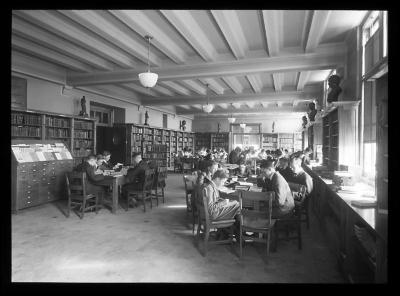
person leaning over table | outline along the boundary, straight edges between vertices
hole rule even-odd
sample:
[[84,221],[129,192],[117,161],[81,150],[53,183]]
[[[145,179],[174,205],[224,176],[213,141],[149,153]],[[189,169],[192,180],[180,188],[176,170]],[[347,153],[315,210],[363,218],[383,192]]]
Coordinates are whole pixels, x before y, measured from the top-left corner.
[[109,169],[106,163],[105,162],[105,158],[102,154],[98,154],[96,157],[96,164],[97,168],[96,173],[103,173],[104,171]]
[[277,171],[284,177],[287,182],[291,182],[291,179],[293,175],[293,172],[289,165],[289,159],[285,157],[281,157],[278,161],[278,165],[276,167],[276,171]]
[[86,157],[84,162],[78,165],[75,169],[75,171],[81,172],[85,172],[87,177],[88,182],[87,183],[86,190],[88,194],[93,193],[97,194],[98,192],[102,197],[105,192],[105,186],[96,184],[100,181],[104,180],[104,175],[102,174],[98,174],[94,173],[96,172],[97,162],[96,164],[97,159],[95,155],[90,155]]
[[139,152],[134,152],[136,153],[132,153],[132,158],[134,167],[127,170],[126,178],[127,184],[123,185],[123,189],[136,190],[142,190],[142,186],[144,182],[145,178],[145,171],[150,168],[149,167],[146,161],[142,160],[141,153]]
[[216,170],[208,184],[203,184],[201,192],[203,200],[205,201],[211,219],[216,220],[228,219],[232,219],[238,214],[240,210],[240,206],[238,201],[234,200],[231,201],[221,198],[220,199],[219,188],[223,186],[227,180],[228,176],[223,170]]
[[268,191],[275,191],[275,198],[273,202],[272,214],[272,218],[278,218],[284,216],[290,212],[295,206],[293,196],[290,188],[288,183],[280,173],[275,170],[274,162],[271,160],[263,160],[260,165],[261,173],[257,181],[257,185],[263,188],[263,192]]
[[290,163],[290,167],[293,172],[292,176],[290,178],[290,182],[296,183],[298,184],[305,185],[307,194],[311,194],[311,193],[313,189],[313,180],[311,176],[304,171],[301,165],[302,164],[302,160],[301,155],[297,154],[291,158]]

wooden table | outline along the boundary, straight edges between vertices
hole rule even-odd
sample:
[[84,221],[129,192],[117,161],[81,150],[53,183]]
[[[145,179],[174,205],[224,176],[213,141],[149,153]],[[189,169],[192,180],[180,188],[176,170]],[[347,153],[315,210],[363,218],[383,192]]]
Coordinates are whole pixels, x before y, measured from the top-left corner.
[[126,180],[125,175],[115,175],[113,176],[106,176],[105,175],[104,180],[98,182],[97,184],[100,185],[108,186],[112,186],[112,195],[111,212],[116,215],[116,211],[118,207],[118,201],[120,189],[120,187],[126,183]]

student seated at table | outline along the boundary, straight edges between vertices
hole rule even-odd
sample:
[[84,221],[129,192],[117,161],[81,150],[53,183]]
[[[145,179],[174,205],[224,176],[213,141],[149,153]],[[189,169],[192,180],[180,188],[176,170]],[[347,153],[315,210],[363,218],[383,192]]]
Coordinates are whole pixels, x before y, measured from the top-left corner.
[[234,218],[238,213],[239,215],[240,207],[239,202],[235,200],[230,201],[220,198],[219,190],[218,188],[224,185],[228,177],[228,175],[222,170],[217,170],[213,175],[209,183],[203,185],[201,192],[204,201],[205,199],[207,209],[209,213],[211,219],[216,220],[230,219]]
[[132,158],[134,167],[129,169],[128,169],[126,177],[127,182],[128,183],[124,185],[123,184],[124,188],[128,188],[131,190],[142,190],[142,186],[144,182],[145,176],[145,172],[149,167],[146,161],[142,160],[141,153],[137,152],[133,153],[132,154]]
[[278,218],[283,216],[289,213],[295,206],[294,201],[291,190],[288,183],[280,173],[275,170],[274,162],[271,160],[263,160],[260,165],[261,173],[257,181],[257,185],[263,188],[263,191],[275,191],[275,200],[273,201],[272,218]]
[[90,156],[87,156],[84,162],[78,165],[75,169],[77,171],[86,173],[88,182],[87,183],[87,187],[86,189],[88,193],[98,193],[103,194],[105,191],[105,187],[97,184],[100,181],[104,180],[104,175],[102,174],[97,174],[95,173],[97,165],[96,160],[97,162],[97,160],[96,156],[92,155],[88,155]]
[[203,181],[204,183],[208,183],[211,182],[213,174],[218,170],[218,163],[214,161],[210,160],[206,161],[203,161],[201,171],[202,171],[204,180]]
[[303,185],[305,185],[307,194],[311,193],[313,189],[313,180],[311,176],[304,171],[301,165],[302,164],[302,160],[301,155],[297,154],[292,157],[290,161],[290,167],[293,172],[292,177],[291,175],[290,182],[291,182]]
[[102,155],[103,155],[105,160],[103,165],[109,170],[114,170],[119,169],[121,164],[119,165],[117,164],[113,165],[110,159],[111,159],[111,154],[110,152],[105,150]]
[[105,158],[102,154],[98,154],[96,157],[96,169],[95,173],[98,174],[103,173],[105,169],[106,170],[109,170],[108,166],[105,162]]
[[293,175],[293,172],[289,165],[289,159],[285,157],[281,157],[278,161],[278,163],[276,167],[276,171],[277,171],[284,177],[287,182],[291,182],[291,179]]

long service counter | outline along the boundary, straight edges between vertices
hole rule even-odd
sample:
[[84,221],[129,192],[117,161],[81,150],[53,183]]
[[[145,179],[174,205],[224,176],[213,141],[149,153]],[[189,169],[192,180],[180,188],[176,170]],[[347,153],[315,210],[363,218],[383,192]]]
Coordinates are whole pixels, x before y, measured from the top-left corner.
[[325,235],[338,261],[338,267],[349,282],[356,283],[362,283],[375,282],[382,283],[387,282],[387,214],[380,214],[376,207],[366,208],[362,208],[352,205],[351,202],[355,200],[363,200],[374,195],[373,189],[366,186],[361,188],[356,186],[342,186],[342,190],[336,192],[329,187],[333,180],[320,177],[317,171],[313,171],[309,166],[303,166],[304,170],[313,178],[314,184],[314,189],[310,201],[310,208],[318,219],[322,231]]

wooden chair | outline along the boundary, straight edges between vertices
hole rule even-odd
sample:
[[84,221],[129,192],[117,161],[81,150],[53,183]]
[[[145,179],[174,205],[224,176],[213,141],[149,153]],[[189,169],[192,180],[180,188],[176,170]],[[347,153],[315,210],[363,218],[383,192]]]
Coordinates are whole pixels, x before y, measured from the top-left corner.
[[[199,244],[199,238],[201,233],[205,234],[204,235],[204,249],[203,256],[206,256],[208,249],[208,244],[222,244],[229,243],[233,246],[233,241],[234,227],[235,219],[215,220],[211,219],[209,215],[208,209],[206,205],[206,197],[200,196],[195,200],[196,204],[197,213],[198,219],[198,225],[197,230],[196,241],[197,247]],[[220,229],[222,228],[229,228],[230,232],[230,238],[225,240],[220,240],[209,242],[210,231],[213,229]]]
[[161,197],[162,197],[163,201],[164,204],[165,202],[165,198],[164,189],[166,185],[165,181],[167,177],[167,167],[158,167],[155,175],[152,190],[156,191],[152,194],[152,197],[156,198],[157,202],[157,207],[158,205],[158,198]]
[[[272,202],[275,197],[275,192],[272,191],[268,192],[259,192],[241,191],[239,197],[241,211],[240,216],[240,257],[242,257],[243,249],[243,243],[246,239],[250,239],[253,241],[262,242],[266,242],[267,245],[267,256],[269,255],[270,247],[270,239],[275,222],[272,218]],[[265,239],[253,237],[246,235],[246,232],[251,232],[259,234],[266,234],[266,240]]]
[[193,193],[193,187],[190,185],[188,184],[192,184],[188,177],[188,175],[183,175],[183,179],[185,188],[185,194],[186,198],[187,212],[188,213],[192,211],[191,198],[191,197]]
[[192,185],[193,189],[191,196],[192,215],[192,233],[194,236],[194,233],[196,222],[198,219],[198,213],[196,205],[196,201],[200,196],[201,198],[201,191],[200,193],[201,187],[201,185],[196,185],[194,181],[192,181]]
[[[306,190],[304,185],[297,184],[299,185],[295,188],[299,194],[299,200],[295,202],[295,207],[286,215],[282,217],[276,218],[276,224],[274,234],[275,232],[275,238],[274,251],[277,247],[277,242],[279,239],[279,230],[286,230],[286,237],[281,239],[287,239],[285,240],[298,239],[298,249],[301,250],[302,248],[302,234],[301,230],[302,216],[302,208]],[[297,231],[297,235],[289,236],[289,228],[294,227]]]
[[[306,190],[307,190],[306,186],[305,186],[301,184],[290,182],[288,182],[290,188],[294,197],[295,202],[295,206],[299,208],[299,213],[301,216],[301,221],[306,223],[307,230],[308,228],[309,230],[309,207],[308,205],[310,196],[308,195]],[[304,220],[303,218],[304,215]]]
[[174,171],[175,173],[179,173],[182,172],[183,174],[183,166],[181,161],[179,157],[175,157],[174,160]]
[[[97,215],[99,206],[98,203],[98,194],[92,193],[88,194],[86,190],[87,186],[87,180],[85,172],[77,172],[73,171],[66,174],[66,180],[68,200],[68,208],[67,217],[69,217],[71,209],[82,219],[83,219],[85,211],[91,210],[95,209]],[[75,207],[80,206],[80,213],[76,212]]]
[[136,197],[135,201],[136,200],[142,200],[144,208],[144,212],[146,212],[146,200],[150,200],[150,206],[152,209],[152,190],[154,179],[155,173],[155,169],[147,169],[145,172],[145,177],[142,186],[141,190],[133,190],[128,187],[124,189],[126,195],[127,201],[127,206],[126,211],[128,211],[130,202],[132,199],[132,197]]

